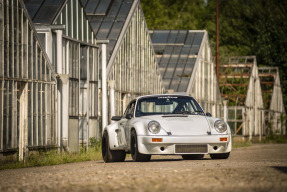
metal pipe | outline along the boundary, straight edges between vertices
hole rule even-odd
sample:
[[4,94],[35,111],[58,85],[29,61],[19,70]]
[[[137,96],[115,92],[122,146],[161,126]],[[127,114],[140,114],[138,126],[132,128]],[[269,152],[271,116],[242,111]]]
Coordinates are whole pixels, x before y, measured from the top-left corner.
[[107,88],[106,71],[106,62],[107,64],[106,57],[106,44],[104,43],[103,42],[101,46],[102,50],[101,49],[102,53],[102,130],[106,127],[107,123]]
[[[62,107],[61,109],[62,91],[61,81],[59,78],[58,83],[58,99],[57,103],[58,107],[58,146],[61,150],[62,148],[61,138],[62,122]],[[62,31],[60,30],[56,30],[56,37],[57,43],[56,47],[57,49],[57,53],[58,55],[58,51],[62,50],[62,43],[61,45],[62,39]],[[57,54],[57,61],[56,59],[57,69],[57,74],[62,74],[62,63],[60,58]]]
[[115,107],[114,96],[115,82],[116,81],[113,80],[109,81],[110,91],[110,107],[111,117],[115,116]]
[[224,100],[223,102],[224,106],[224,121],[227,122],[227,117],[228,113],[227,110],[227,106],[228,100]]
[[219,0],[216,0],[216,74],[218,82],[219,82],[219,7],[218,3],[219,5]]

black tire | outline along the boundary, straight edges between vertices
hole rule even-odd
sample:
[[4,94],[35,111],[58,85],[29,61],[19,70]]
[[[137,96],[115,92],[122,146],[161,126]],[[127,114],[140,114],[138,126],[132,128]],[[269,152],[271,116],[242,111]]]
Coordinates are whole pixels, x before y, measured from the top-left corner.
[[150,161],[151,157],[151,155],[141,154],[138,150],[137,135],[135,130],[132,130],[131,135],[131,154],[133,161],[138,162],[146,162]]
[[230,152],[226,153],[214,154],[210,154],[211,159],[228,159],[228,158],[230,154]]
[[185,160],[196,160],[203,159],[204,155],[205,154],[190,154],[186,155],[182,155],[182,158]]
[[109,139],[108,134],[105,130],[105,132],[102,139],[102,156],[105,163],[114,162],[121,162],[125,161],[126,155],[125,151],[123,150],[111,150],[109,146]]

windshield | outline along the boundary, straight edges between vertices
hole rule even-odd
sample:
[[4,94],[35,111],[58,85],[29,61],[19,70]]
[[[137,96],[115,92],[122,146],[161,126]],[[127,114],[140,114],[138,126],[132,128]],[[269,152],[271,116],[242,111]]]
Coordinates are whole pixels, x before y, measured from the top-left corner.
[[164,114],[162,115],[175,114],[203,114],[204,116],[204,113],[199,105],[196,101],[196,100],[191,97],[185,96],[159,96],[155,97],[150,97],[139,99],[137,104],[136,111],[135,113],[136,117],[152,115],[157,115]]

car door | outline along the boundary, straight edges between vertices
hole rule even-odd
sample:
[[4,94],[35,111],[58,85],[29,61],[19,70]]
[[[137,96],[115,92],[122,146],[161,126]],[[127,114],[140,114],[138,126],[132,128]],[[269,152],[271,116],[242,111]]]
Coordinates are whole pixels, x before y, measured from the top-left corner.
[[127,147],[129,145],[130,139],[129,123],[133,117],[133,115],[135,107],[135,100],[128,105],[128,106],[122,118],[119,122],[119,133],[121,142],[120,142],[123,147]]

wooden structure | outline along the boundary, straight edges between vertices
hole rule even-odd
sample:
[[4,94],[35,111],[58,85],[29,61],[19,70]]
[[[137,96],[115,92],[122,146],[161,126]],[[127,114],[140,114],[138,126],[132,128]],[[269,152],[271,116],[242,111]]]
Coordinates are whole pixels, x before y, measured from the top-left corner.
[[59,135],[57,131],[57,108],[56,104],[57,96],[57,84],[56,75],[53,67],[42,45],[27,11],[22,0],[0,0],[0,160],[8,154],[19,154],[19,159],[22,161],[29,150],[57,147]]
[[270,134],[286,134],[286,113],[284,107],[281,87],[278,67],[259,67],[259,74],[261,85],[261,86],[263,97],[265,116],[265,122],[263,132],[265,135]]
[[225,103],[228,105],[227,121],[231,128],[233,134],[236,135],[249,136],[250,141],[253,135],[257,136],[261,139],[263,133],[264,117],[264,109],[258,69],[255,56],[247,56],[245,57],[230,57],[225,61],[221,62],[220,69],[220,77],[219,84],[221,93]]
[[171,92],[177,92],[189,94],[195,98],[201,105],[206,112],[210,112],[214,117],[222,117],[222,103],[218,85],[208,37],[208,33],[204,30],[151,30],[150,32],[152,41],[159,64],[160,71],[163,78],[165,89]]

